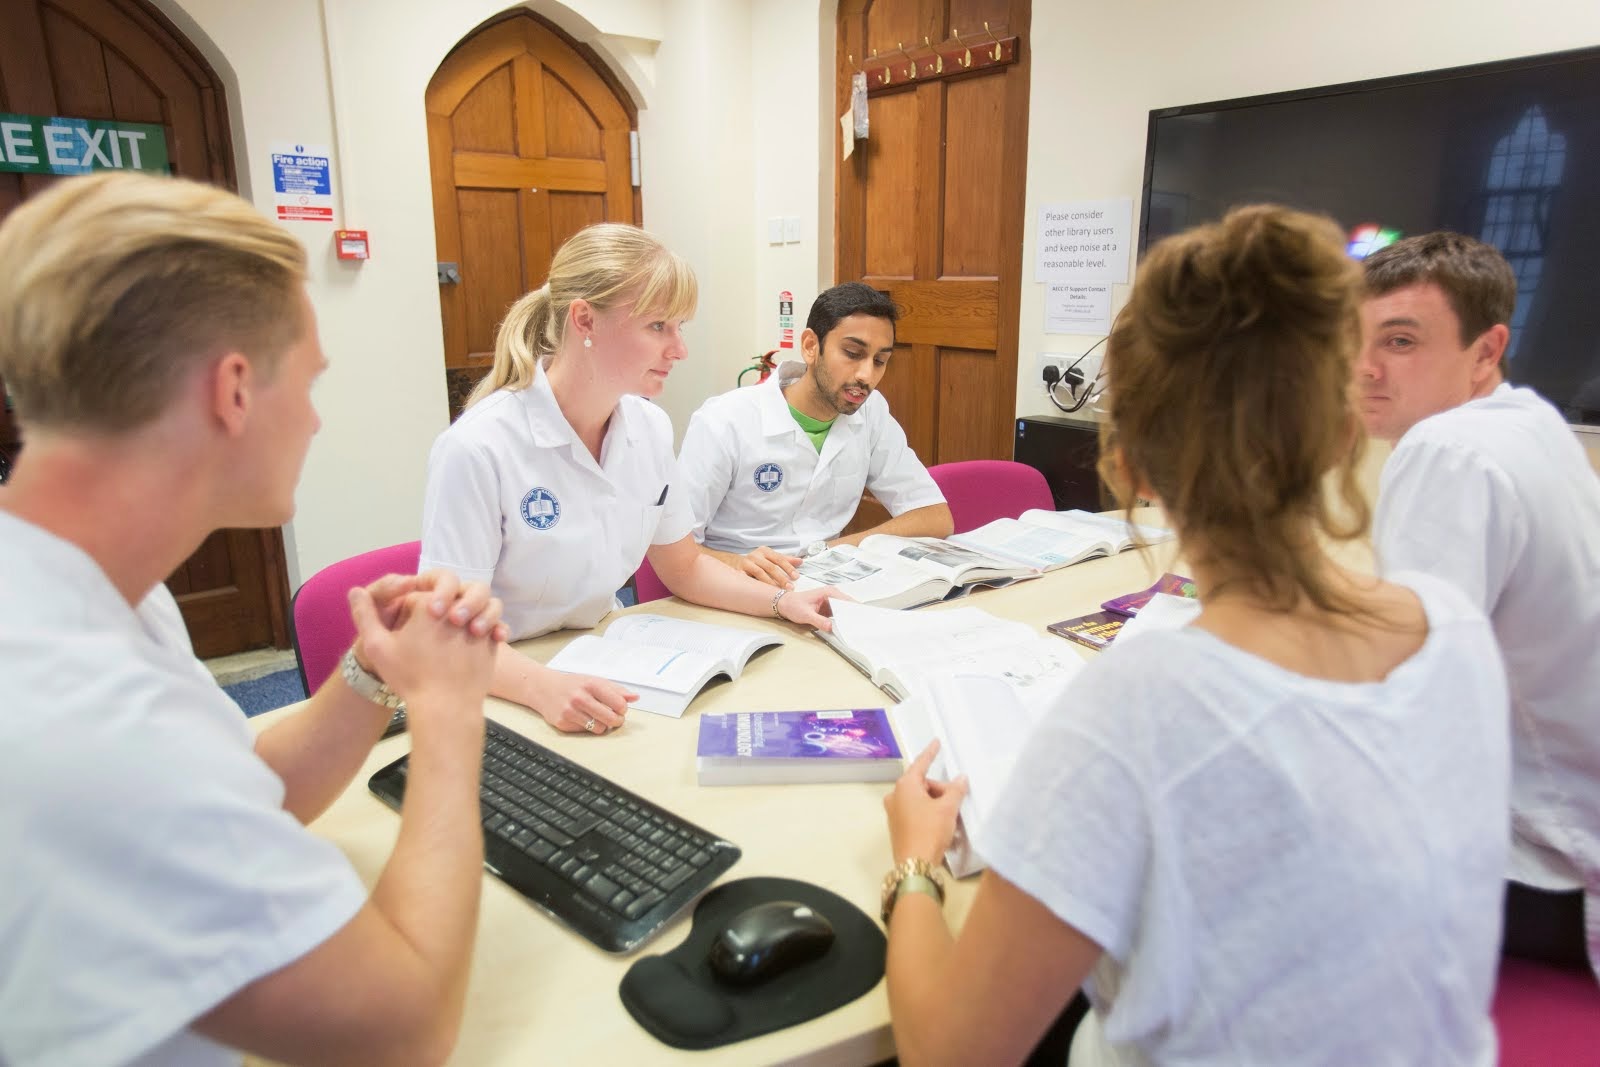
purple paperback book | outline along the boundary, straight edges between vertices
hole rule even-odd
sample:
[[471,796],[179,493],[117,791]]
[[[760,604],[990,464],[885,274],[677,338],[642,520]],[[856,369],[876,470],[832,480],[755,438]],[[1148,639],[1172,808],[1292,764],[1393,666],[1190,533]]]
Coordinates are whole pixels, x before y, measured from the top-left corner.
[[901,753],[884,708],[771,712],[743,712],[701,715],[697,750],[699,777],[701,785],[837,781],[884,781],[899,777]]

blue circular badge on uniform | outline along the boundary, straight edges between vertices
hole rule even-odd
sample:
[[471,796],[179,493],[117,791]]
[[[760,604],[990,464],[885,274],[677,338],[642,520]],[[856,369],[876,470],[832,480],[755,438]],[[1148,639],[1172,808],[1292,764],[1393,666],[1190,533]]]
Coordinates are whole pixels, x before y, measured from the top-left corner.
[[541,487],[534,487],[523,498],[521,504],[521,514],[527,525],[537,530],[549,530],[560,520],[561,510],[558,500],[548,489]]
[[756,487],[763,492],[769,493],[779,489],[783,479],[783,470],[778,464],[768,462],[757,467],[754,473],[754,482]]

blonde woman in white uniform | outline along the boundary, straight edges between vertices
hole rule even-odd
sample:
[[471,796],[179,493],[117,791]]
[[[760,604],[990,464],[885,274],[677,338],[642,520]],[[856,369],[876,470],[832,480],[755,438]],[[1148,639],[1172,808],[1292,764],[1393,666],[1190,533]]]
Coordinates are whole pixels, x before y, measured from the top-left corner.
[[[591,628],[615,607],[615,594],[647,556],[658,575],[674,594],[696,603],[826,629],[826,590],[778,591],[698,552],[684,490],[677,485],[671,421],[653,404],[674,364],[687,354],[681,330],[697,304],[697,285],[690,267],[651,235],[631,225],[604,223],[581,230],[556,252],[547,283],[512,306],[497,335],[494,367],[473,392],[463,415],[439,437],[430,456],[420,569],[445,568],[468,580],[490,581],[515,641],[566,627]],[[497,659],[491,694],[529,706],[559,730],[602,734],[622,725],[632,693],[604,679],[556,672],[506,647]]]

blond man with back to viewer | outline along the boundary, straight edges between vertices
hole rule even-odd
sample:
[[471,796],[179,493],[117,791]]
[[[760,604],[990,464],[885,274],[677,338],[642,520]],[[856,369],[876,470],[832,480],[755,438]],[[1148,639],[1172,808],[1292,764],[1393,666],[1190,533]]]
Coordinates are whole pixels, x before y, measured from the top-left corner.
[[[231,192],[175,179],[120,173],[67,179],[16,209],[0,228],[0,371],[10,388],[27,444],[0,498],[0,854],[0,1062],[16,1067],[50,1064],[218,1064],[239,1061],[238,1049],[296,1063],[440,1062],[449,1052],[460,1021],[482,874],[477,789],[483,730],[481,707],[503,626],[488,589],[441,575],[390,577],[350,594],[358,636],[345,665],[300,710],[256,735],[195,657],[165,579],[217,528],[278,526],[291,518],[299,471],[318,423],[310,388],[325,366],[306,289],[304,249]],[[386,684],[407,701],[414,754],[397,845],[370,894],[339,851],[304,828],[346,788],[391,714],[361,692]]]
[[1532,390],[1507,383],[1503,370],[1517,283],[1509,265],[1494,247],[1460,234],[1440,232],[1408,238],[1375,252],[1365,262],[1364,340],[1355,375],[1363,418],[1371,434],[1396,443],[1383,471],[1373,536],[1382,568],[1429,571],[1458,585],[1489,615],[1506,662],[1513,704],[1512,854],[1505,906],[1505,953],[1600,972],[1600,483],[1563,416]]

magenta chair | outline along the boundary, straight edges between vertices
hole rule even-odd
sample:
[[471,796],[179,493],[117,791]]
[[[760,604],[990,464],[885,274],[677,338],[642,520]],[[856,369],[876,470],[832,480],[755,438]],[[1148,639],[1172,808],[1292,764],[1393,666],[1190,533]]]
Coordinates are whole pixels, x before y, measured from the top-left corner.
[[327,566],[308,579],[295,594],[292,605],[294,647],[303,685],[308,696],[314,693],[336,668],[344,652],[355,640],[355,626],[350,615],[348,596],[350,589],[366,585],[387,574],[416,574],[420,557],[420,540],[373,550]]
[[640,563],[633,580],[636,602],[640,604],[669,597],[673,595],[657,575],[647,557]]
[[1546,1067],[1552,1065],[1595,1063],[1600,1060],[1600,987],[1592,973],[1563,970],[1535,962],[1508,958],[1501,961],[1497,986],[1492,1005],[1492,1014],[1499,1038],[1501,1067]]
[[964,533],[1003,517],[1016,518],[1029,509],[1054,510],[1054,500],[1044,475],[1029,465],[1013,461],[993,460],[975,460],[934,465],[928,471],[946,498],[954,521],[954,533]]

